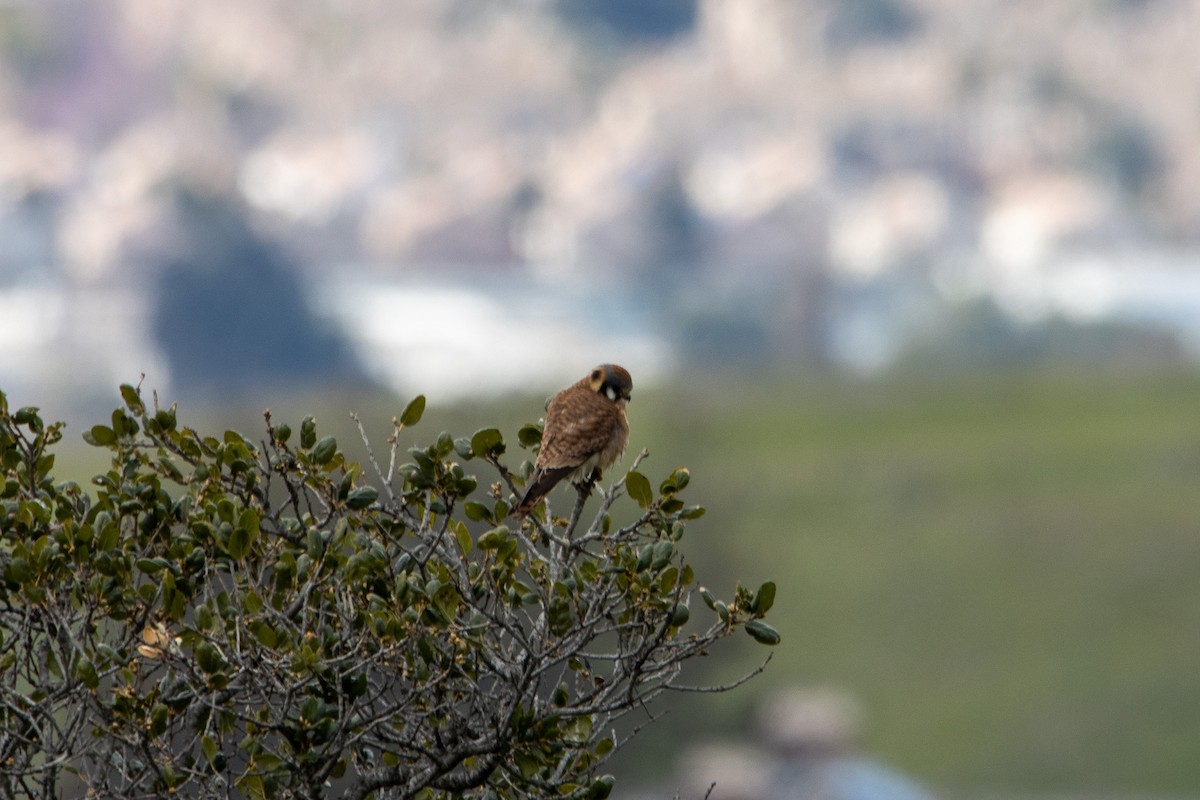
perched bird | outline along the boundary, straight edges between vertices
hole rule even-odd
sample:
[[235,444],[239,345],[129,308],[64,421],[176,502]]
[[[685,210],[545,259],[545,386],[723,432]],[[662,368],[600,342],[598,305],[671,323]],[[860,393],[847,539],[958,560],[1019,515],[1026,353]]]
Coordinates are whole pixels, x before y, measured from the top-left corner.
[[629,430],[625,407],[631,397],[632,383],[628,370],[613,364],[601,364],[576,383],[557,393],[548,403],[540,450],[525,493],[514,513],[523,518],[564,478],[574,474],[576,482],[589,489],[601,477],[602,471],[612,465],[625,451]]

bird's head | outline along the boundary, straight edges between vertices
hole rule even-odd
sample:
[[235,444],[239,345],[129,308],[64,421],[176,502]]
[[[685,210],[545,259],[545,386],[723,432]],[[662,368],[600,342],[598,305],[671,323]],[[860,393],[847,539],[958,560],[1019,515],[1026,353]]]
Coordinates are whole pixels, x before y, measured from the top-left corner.
[[622,367],[614,364],[602,364],[593,369],[588,376],[589,385],[592,390],[605,396],[611,401],[624,405],[630,400],[632,389],[632,381],[629,372]]

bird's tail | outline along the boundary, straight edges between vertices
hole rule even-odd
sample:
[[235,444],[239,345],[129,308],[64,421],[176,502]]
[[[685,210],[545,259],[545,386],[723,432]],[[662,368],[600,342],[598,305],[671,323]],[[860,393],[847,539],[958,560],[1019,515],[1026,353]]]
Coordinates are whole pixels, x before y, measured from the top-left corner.
[[535,470],[528,484],[524,495],[513,513],[518,518],[524,518],[556,485],[573,471],[574,467],[556,467],[554,468],[539,468]]

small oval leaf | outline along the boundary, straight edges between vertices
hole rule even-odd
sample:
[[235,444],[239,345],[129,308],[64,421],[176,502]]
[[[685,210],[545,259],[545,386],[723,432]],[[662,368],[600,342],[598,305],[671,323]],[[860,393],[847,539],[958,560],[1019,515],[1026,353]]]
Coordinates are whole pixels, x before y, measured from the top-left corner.
[[337,449],[337,443],[335,437],[331,436],[326,436],[316,443],[313,447],[311,456],[314,463],[321,465],[328,463],[333,457]]
[[760,643],[771,646],[777,645],[781,641],[781,637],[777,630],[768,624],[758,619],[751,619],[745,625],[745,631]]
[[481,503],[473,501],[469,501],[463,506],[464,513],[471,521],[479,521],[491,518],[491,511],[488,507]]
[[587,796],[588,800],[604,800],[610,796],[615,785],[615,778],[611,775],[606,774],[595,780],[588,789]]
[[366,508],[376,501],[378,497],[378,492],[373,486],[361,486],[349,492],[346,501],[346,505],[351,509],[361,509]]
[[202,642],[195,648],[195,655],[197,664],[204,673],[210,675],[216,672],[224,666],[224,661],[219,652],[210,642]]
[[650,569],[654,571],[660,570],[667,564],[674,553],[674,548],[671,540],[659,540],[653,547]]
[[626,488],[630,497],[636,501],[643,508],[649,508],[653,501],[653,493],[649,480],[643,475],[637,471],[632,470],[627,473],[625,482]]
[[485,457],[489,455],[498,455],[504,452],[502,434],[497,428],[486,428],[477,432],[472,436],[471,447],[474,454],[480,457]]
[[117,438],[114,431],[109,427],[101,425],[95,425],[84,435],[85,441],[95,446],[107,446],[116,442]]
[[136,388],[128,384],[122,384],[119,389],[123,400],[129,410],[136,414],[142,414],[145,409],[138,392]]
[[75,668],[75,675],[83,684],[88,689],[94,690],[98,687],[99,679],[98,673],[92,661],[85,656],[81,656],[77,662]]
[[751,612],[757,616],[762,616],[766,614],[774,604],[776,590],[776,586],[774,582],[768,581],[763,584],[755,595],[750,607]]
[[203,755],[210,765],[216,764],[219,752],[217,744],[210,736],[204,735],[201,740],[201,747]]
[[422,394],[415,397],[405,408],[400,417],[400,424],[404,426],[412,426],[417,424],[421,418],[425,409],[426,403],[426,397]]
[[475,544],[482,550],[487,550],[499,548],[503,544],[509,539],[510,530],[507,526],[501,525],[482,534]]
[[302,419],[301,430],[301,447],[306,449],[312,447],[316,440],[315,418],[309,414]]
[[543,431],[541,425],[527,424],[518,429],[518,441],[521,447],[527,449],[540,445],[542,439]]

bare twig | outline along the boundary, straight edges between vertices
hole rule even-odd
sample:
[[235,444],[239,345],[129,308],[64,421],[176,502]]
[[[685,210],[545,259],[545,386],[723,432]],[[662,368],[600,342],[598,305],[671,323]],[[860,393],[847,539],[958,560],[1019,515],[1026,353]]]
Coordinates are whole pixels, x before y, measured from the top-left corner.
[[366,450],[368,459],[376,475],[380,480],[388,494],[389,500],[395,501],[395,495],[390,482],[389,476],[384,474],[377,461],[369,440],[359,416],[356,412],[351,412],[349,416],[354,422]]

